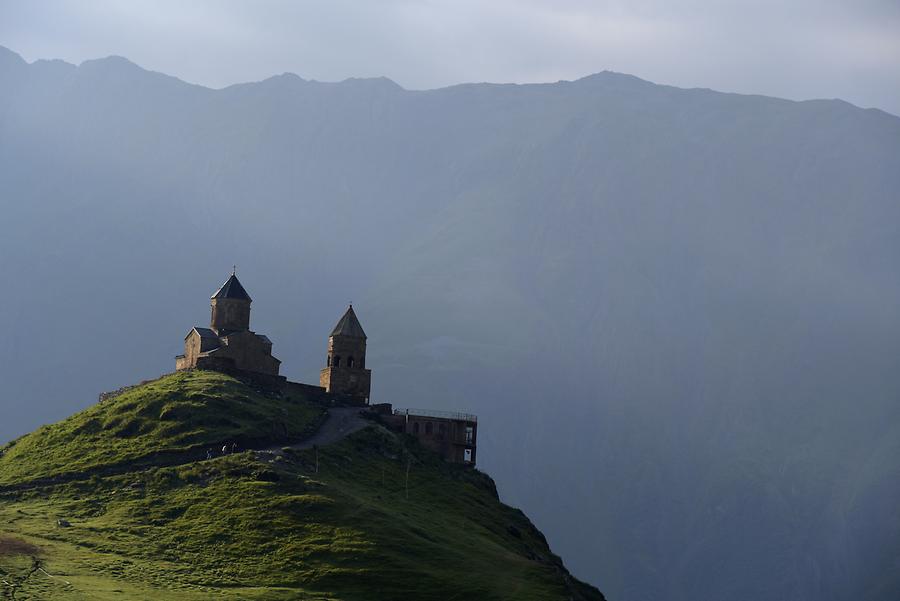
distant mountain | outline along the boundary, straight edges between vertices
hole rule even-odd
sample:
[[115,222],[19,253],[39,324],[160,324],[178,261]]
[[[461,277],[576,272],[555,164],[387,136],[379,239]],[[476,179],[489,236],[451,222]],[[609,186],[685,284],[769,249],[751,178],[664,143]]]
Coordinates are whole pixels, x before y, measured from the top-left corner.
[[170,370],[186,330],[207,318],[207,300],[234,263],[254,300],[253,328],[270,336],[287,376],[311,382],[324,362],[326,335],[349,300],[367,329],[374,399],[409,406],[456,408],[480,414],[480,464],[495,475],[503,499],[525,508],[577,574],[617,600],[895,599],[900,589],[900,328],[900,118],[838,101],[797,102],[659,85],[607,71],[572,82],[537,85],[474,84],[410,92],[385,79],[321,83],[289,75],[212,91],[111,58],[71,66],[57,61],[27,64],[10,51],[0,56],[0,299],[0,367],[4,388],[0,437],[10,438],[94,401],[98,392]]
[[[204,598],[279,600],[443,600],[454,595],[483,600],[604,601],[602,593],[572,578],[543,536],[521,512],[499,503],[492,479],[465,466],[447,464],[412,439],[361,419],[363,429],[320,449],[280,447],[271,425],[277,422],[290,441],[321,426],[325,409],[309,399],[248,385],[232,377],[210,372],[180,372],[130,389],[52,426],[46,426],[0,449],[0,568],[5,598],[75,599],[96,598],[190,600]],[[207,453],[210,448],[240,440],[236,453]]]

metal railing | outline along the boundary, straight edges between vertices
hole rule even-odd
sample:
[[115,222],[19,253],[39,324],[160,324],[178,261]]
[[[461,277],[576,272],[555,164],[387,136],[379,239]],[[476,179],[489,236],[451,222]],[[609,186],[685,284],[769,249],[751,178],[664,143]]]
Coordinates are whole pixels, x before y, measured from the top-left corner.
[[407,415],[413,416],[430,417],[449,419],[460,421],[477,422],[477,416],[473,414],[458,412],[452,412],[432,410],[412,409],[394,409],[392,414],[400,416]]

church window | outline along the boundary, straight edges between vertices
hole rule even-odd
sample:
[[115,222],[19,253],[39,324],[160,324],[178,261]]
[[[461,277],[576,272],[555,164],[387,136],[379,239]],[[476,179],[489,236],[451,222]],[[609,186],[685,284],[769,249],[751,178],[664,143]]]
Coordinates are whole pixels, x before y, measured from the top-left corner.
[[335,356],[333,359],[333,367],[338,368],[336,367],[340,367],[340,356]]
[[351,355],[347,360],[347,367],[351,368],[354,367],[354,359]]
[[433,431],[433,425],[431,422],[427,422],[426,425],[425,429],[425,433],[430,435]]
[[326,367],[330,367],[331,365],[331,357],[330,354],[327,358],[326,363]]
[[418,422],[414,422],[413,425],[413,432],[414,434],[418,434],[419,432],[419,424]]

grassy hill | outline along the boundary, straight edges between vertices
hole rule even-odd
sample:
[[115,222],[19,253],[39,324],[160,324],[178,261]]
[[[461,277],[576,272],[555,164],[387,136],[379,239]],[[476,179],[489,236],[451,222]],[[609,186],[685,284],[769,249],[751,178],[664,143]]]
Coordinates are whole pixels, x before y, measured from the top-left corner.
[[[52,426],[44,427],[5,448],[0,463],[0,553],[0,599],[138,599],[142,600],[259,599],[375,600],[384,599],[602,599],[602,594],[572,578],[524,514],[499,502],[492,480],[480,472],[445,463],[410,439],[374,425],[337,444],[317,451],[247,452],[169,466],[151,466],[153,458],[198,450],[226,438],[265,443],[275,416],[297,434],[315,430],[323,411],[311,403],[268,396],[224,375],[198,372],[169,376],[137,388]],[[133,470],[110,473],[109,466],[121,466],[124,460],[137,460]],[[37,476],[58,478],[41,486],[20,488]],[[66,478],[67,466],[76,468],[85,478]]]
[[207,450],[221,448],[222,444],[235,442],[243,449],[265,442],[300,438],[316,430],[324,414],[324,409],[301,399],[284,399],[277,395],[255,389],[229,376],[212,372],[197,371],[172,374],[127,390],[112,399],[97,404],[58,423],[44,427],[0,448],[0,485],[127,464],[141,463],[158,464],[165,458],[176,460],[188,453],[204,458]]

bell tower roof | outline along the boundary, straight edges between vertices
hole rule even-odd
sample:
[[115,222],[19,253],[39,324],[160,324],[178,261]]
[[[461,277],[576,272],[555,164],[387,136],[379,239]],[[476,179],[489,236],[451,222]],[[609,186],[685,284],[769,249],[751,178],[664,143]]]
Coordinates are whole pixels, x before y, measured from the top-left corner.
[[345,313],[331,332],[330,336],[342,336],[365,339],[367,337],[355,313],[351,304]]
[[244,300],[252,302],[252,300],[237,278],[234,272],[228,279],[214,294],[210,299],[229,299]]

